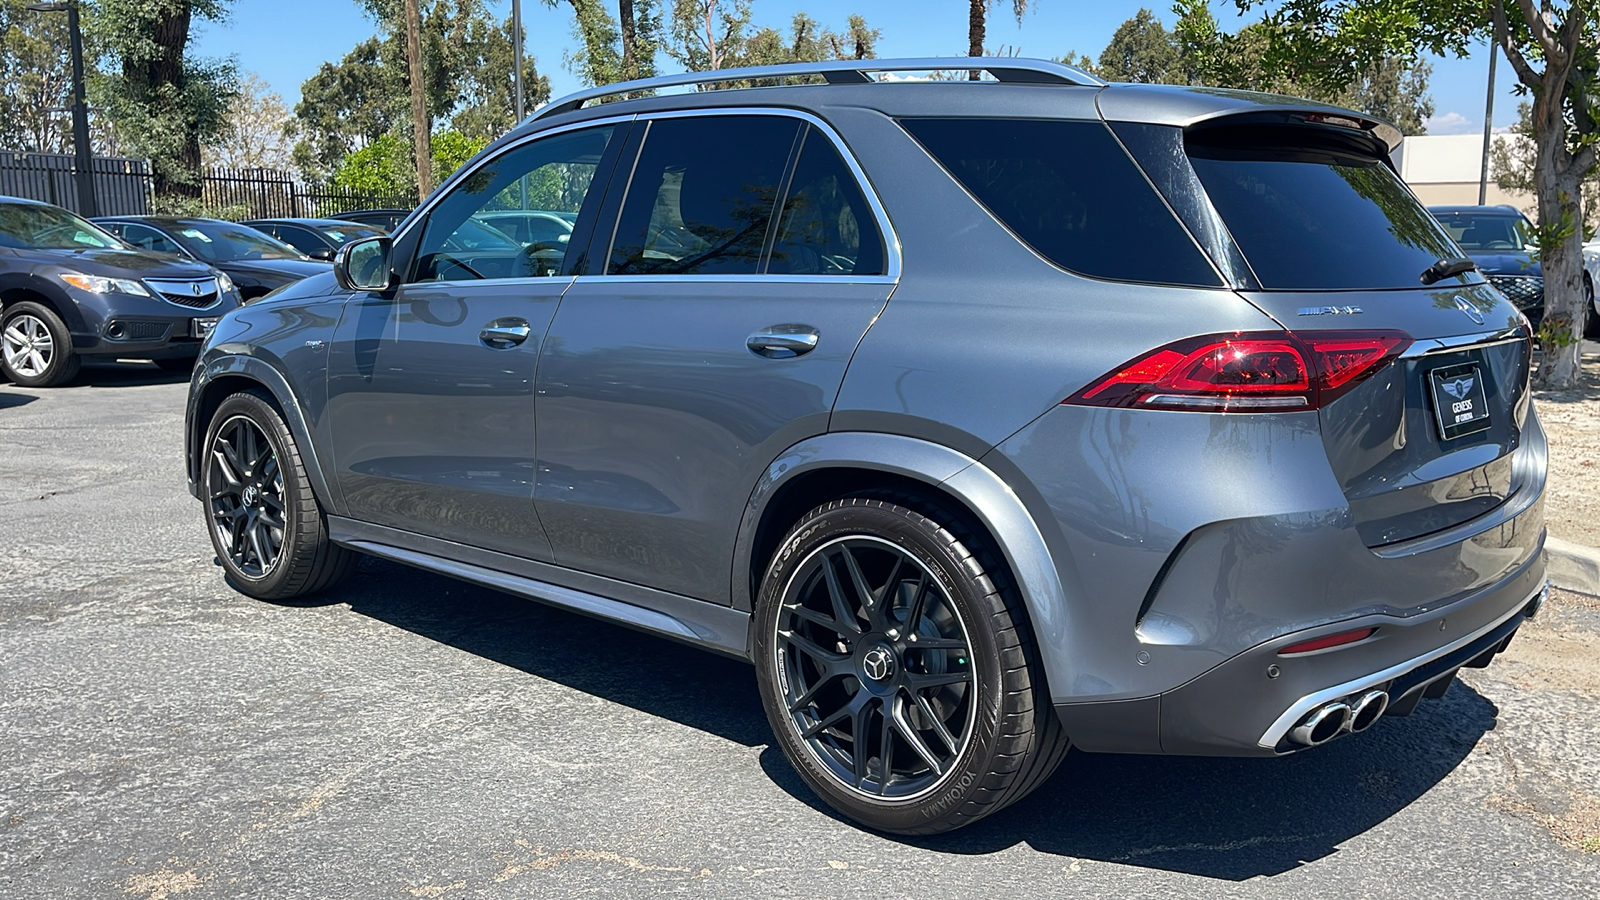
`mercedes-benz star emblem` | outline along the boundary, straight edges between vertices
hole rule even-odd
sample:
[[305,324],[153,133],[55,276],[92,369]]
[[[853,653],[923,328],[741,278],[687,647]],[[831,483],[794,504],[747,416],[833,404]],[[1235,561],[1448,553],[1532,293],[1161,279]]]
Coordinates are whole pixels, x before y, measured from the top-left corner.
[[874,681],[882,681],[886,679],[894,672],[894,661],[891,652],[883,647],[875,647],[866,653],[862,660],[863,672]]
[[257,489],[252,485],[245,488],[242,495],[242,500],[245,505],[252,505],[256,502],[257,496]]
[[1476,324],[1482,325],[1485,320],[1482,312],[1464,297],[1459,295],[1454,300],[1454,305],[1465,314]]

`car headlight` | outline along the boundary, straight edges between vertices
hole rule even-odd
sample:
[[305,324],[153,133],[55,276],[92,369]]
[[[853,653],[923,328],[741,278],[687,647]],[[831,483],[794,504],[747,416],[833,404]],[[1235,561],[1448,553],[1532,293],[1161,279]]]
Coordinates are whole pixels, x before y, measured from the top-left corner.
[[218,272],[217,281],[218,287],[220,293],[227,293],[234,290],[235,286],[231,279],[227,274]]
[[107,294],[117,292],[139,296],[152,297],[150,293],[139,281],[94,276],[78,273],[62,273],[60,276],[63,281],[81,290],[99,294]]

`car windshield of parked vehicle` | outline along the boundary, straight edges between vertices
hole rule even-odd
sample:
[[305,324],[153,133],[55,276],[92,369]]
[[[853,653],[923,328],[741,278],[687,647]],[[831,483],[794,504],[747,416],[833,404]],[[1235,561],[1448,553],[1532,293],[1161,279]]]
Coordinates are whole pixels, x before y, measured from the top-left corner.
[[1462,249],[1469,251],[1502,251],[1519,252],[1527,250],[1528,224],[1522,216],[1508,213],[1493,213],[1478,211],[1435,211],[1434,216]]
[[131,249],[128,245],[91,223],[65,210],[45,205],[10,203],[0,205],[0,245],[13,248],[73,250],[98,249]]
[[1205,190],[1262,285],[1267,290],[1341,290],[1421,287],[1421,274],[1438,261],[1461,255],[1449,237],[1384,161],[1330,140],[1326,141],[1304,128],[1264,126],[1221,128],[1186,136],[1186,150]]
[[285,259],[304,260],[310,258],[295,249],[247,226],[217,221],[202,221],[186,220],[174,224],[170,229],[172,236],[195,257],[208,262],[242,261],[270,259]]
[[341,223],[337,225],[322,225],[316,226],[319,231],[335,242],[340,245],[354,241],[374,237],[384,236],[389,233],[383,229],[356,223]]

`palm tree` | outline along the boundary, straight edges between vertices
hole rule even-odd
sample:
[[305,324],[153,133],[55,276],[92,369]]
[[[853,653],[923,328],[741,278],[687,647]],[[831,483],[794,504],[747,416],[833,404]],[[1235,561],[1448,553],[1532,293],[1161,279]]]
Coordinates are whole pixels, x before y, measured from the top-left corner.
[[[982,57],[985,52],[984,47],[986,32],[986,15],[988,7],[1000,1],[998,0],[970,0],[969,25],[969,57]],[[1023,16],[1027,10],[1028,0],[1010,0],[1015,17],[1020,25]],[[975,71],[971,76],[974,80],[979,76]]]

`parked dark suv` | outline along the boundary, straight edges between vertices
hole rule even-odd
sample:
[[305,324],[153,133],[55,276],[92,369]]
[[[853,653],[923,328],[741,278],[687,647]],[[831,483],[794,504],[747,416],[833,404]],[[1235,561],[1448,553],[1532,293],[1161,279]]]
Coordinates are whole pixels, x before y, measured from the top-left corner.
[[[347,244],[333,268],[226,317],[206,348],[188,404],[188,476],[229,581],[251,596],[282,599],[333,587],[361,552],[452,575],[752,661],[777,745],[822,799],[872,828],[923,834],[967,825],[1030,792],[1074,744],[1086,751],[1279,756],[1369,728],[1445,692],[1460,667],[1486,665],[1542,602],[1546,443],[1529,397],[1530,336],[1519,313],[1487,284],[1389,166],[1397,130],[1362,114],[1270,94],[1103,83],[1054,62],[943,59],[824,63],[676,76],[588,91],[548,105],[445,182],[396,235]],[[508,208],[574,215],[567,242],[530,244],[457,240]],[[589,102],[717,79],[765,83],[792,76],[829,82]],[[952,69],[988,72],[990,80],[878,81],[877,72]]]
[[1428,210],[1441,224],[1471,260],[1477,264],[1490,282],[1527,316],[1536,330],[1542,321],[1545,306],[1542,267],[1530,242],[1533,226],[1521,212],[1511,206],[1431,206]]
[[85,357],[152,360],[165,369],[185,372],[192,368],[202,342],[221,315],[238,306],[238,295],[229,277],[205,265],[166,255],[139,251],[86,220],[57,207],[33,201],[0,197],[0,368],[13,383],[33,387],[55,386],[72,379]]

